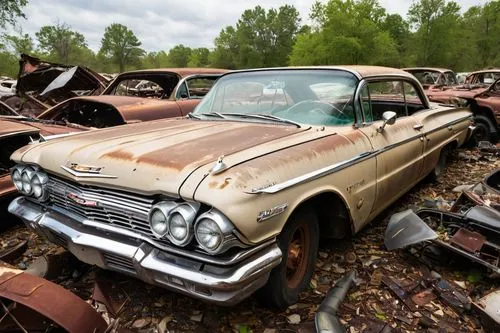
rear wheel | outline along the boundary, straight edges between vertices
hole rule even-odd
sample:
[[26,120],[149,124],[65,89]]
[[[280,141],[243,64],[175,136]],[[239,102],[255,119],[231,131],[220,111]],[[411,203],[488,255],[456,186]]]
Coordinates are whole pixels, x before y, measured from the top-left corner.
[[258,292],[258,296],[261,302],[267,306],[280,309],[284,309],[298,301],[300,292],[308,286],[314,270],[317,255],[319,239],[319,229],[317,217],[315,213],[309,209],[304,209],[294,214],[286,224],[278,238],[278,244],[282,252],[282,260],[280,264],[274,268],[266,285]]

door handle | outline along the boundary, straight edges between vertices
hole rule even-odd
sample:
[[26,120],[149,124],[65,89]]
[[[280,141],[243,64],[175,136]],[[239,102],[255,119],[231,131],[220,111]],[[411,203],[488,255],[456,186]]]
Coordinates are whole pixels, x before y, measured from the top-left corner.
[[425,126],[422,124],[416,124],[418,125],[414,125],[413,128],[418,131],[419,131]]

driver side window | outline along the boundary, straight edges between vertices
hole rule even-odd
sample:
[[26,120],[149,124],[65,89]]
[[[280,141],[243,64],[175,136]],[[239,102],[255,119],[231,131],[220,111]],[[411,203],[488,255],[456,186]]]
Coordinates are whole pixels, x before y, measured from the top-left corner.
[[363,86],[360,96],[365,120],[365,124],[370,122],[383,120],[383,113],[387,111],[396,112],[398,118],[407,116],[407,113],[403,85],[402,81],[389,80],[391,81],[382,81],[370,82],[364,88]]

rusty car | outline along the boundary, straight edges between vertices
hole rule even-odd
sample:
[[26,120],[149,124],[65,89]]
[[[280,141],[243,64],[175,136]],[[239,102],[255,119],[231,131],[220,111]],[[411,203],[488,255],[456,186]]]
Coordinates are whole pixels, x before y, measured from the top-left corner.
[[69,98],[81,95],[99,95],[108,84],[108,80],[97,73],[88,68],[80,66],[64,65],[42,60],[22,53],[19,62],[20,67],[15,90],[15,96],[8,96],[3,101],[22,115],[31,116],[36,116],[53,106]]
[[447,86],[453,86],[458,85],[458,81],[455,73],[450,69],[441,68],[425,67],[414,67],[412,68],[403,68],[403,70],[415,76],[420,82],[425,90],[426,94],[436,89],[439,90]]
[[471,113],[467,108],[430,104],[416,78],[400,69],[364,66],[277,68],[236,71],[223,75],[192,113],[184,117],[108,128],[28,146],[16,151],[11,157],[17,165],[11,169],[14,183],[22,195],[10,204],[9,211],[49,240],[66,248],[82,261],[106,269],[117,271],[196,298],[223,305],[235,304],[254,293],[267,305],[283,309],[298,301],[300,291],[308,286],[315,266],[319,236],[339,239],[357,232],[428,174],[437,178],[442,172],[448,151],[463,144],[470,137]]
[[148,121],[166,118],[183,116],[192,111],[202,98],[210,89],[219,76],[227,70],[198,68],[183,68],[181,69],[165,69],[145,70],[122,73],[115,78],[101,96],[92,96],[76,97],[65,101],[39,115],[38,119],[55,121],[62,124],[67,123],[96,128],[108,127],[142,121]]

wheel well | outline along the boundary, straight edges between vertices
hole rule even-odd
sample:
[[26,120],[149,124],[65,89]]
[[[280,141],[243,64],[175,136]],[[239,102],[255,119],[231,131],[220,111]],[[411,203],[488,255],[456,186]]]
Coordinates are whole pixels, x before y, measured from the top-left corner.
[[344,201],[337,193],[331,192],[324,192],[306,200],[299,205],[295,210],[296,211],[303,209],[312,209],[317,214],[321,237],[340,239],[350,236],[353,234],[351,219],[348,209]]
[[477,103],[473,102],[475,103],[471,103],[470,108],[471,106],[471,111],[473,112],[474,116],[481,116],[485,117],[490,120],[492,125],[495,127],[490,130],[496,131],[496,130],[498,126],[492,110],[486,107],[477,105]]

